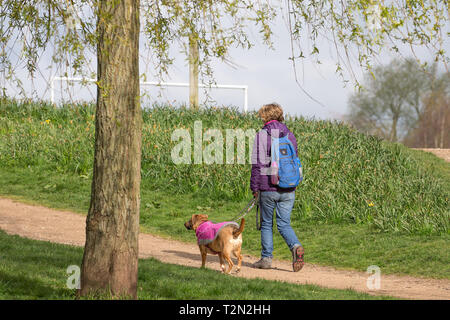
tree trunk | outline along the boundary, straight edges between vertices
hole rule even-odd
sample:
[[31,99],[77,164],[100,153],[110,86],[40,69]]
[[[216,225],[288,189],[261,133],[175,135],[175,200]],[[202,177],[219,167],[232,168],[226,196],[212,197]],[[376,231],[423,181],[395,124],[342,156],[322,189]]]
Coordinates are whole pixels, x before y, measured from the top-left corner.
[[99,5],[97,30],[99,36],[97,52],[98,66],[97,71],[98,75],[96,115],[95,152],[90,206],[86,223],[86,240],[81,271],[81,286],[80,295],[86,295],[90,293],[108,293],[116,297],[137,297],[138,251],[140,192],[141,144],[141,135],[142,119],[140,103],[139,78],[139,0],[110,1],[100,0]]
[[426,128],[425,127],[424,134],[424,148],[428,148],[428,137]]
[[441,123],[440,138],[440,148],[443,149],[444,147],[444,140],[445,126],[445,122],[446,114],[447,113],[443,112]]
[[190,108],[197,109],[199,108],[199,100],[198,77],[199,72],[198,68],[199,60],[198,43],[196,38],[194,35],[190,35],[189,38],[189,89],[190,91],[189,96],[189,100]]
[[397,141],[397,126],[399,117],[398,115],[394,115],[392,121],[391,131],[390,136],[390,141],[395,142]]

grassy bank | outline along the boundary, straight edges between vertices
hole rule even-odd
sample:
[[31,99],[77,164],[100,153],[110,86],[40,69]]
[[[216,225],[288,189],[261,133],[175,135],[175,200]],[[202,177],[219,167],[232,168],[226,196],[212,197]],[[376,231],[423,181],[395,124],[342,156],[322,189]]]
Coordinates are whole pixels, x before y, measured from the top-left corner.
[[[369,265],[378,264],[384,273],[397,273],[440,278],[450,278],[449,215],[450,165],[434,156],[360,134],[339,123],[292,118],[286,122],[298,139],[306,179],[297,190],[296,203],[292,215],[292,224],[307,252],[307,262],[365,271]],[[182,109],[156,107],[144,112],[141,201],[141,225],[143,230],[185,241],[194,241],[194,235],[184,230],[183,223],[194,213],[207,212],[214,221],[230,220],[243,208],[250,198],[249,189],[250,164],[208,165],[204,164],[176,165],[171,161],[171,151],[178,142],[170,139],[175,128],[188,130],[193,138],[193,122],[201,119],[203,128],[219,128],[223,133],[226,128],[257,129],[262,125],[252,112],[244,115],[229,109],[210,109],[197,113]],[[85,213],[89,204],[94,131],[94,116],[91,106],[67,106],[58,109],[42,104],[19,105],[10,101],[3,101],[0,109],[0,194],[59,208]],[[252,212],[245,233],[244,252],[259,255],[259,235],[254,226],[254,213]],[[290,254],[280,236],[276,233],[274,258],[289,259]]]
[[[153,259],[139,260],[139,284],[138,295],[139,299],[221,299],[225,300],[252,299],[279,299],[283,300],[296,299],[390,299],[387,297],[375,297],[349,290],[340,290],[326,289],[311,285],[297,285],[259,279],[251,280],[224,275],[216,271],[165,264]],[[79,266],[82,259],[82,249],[65,245],[54,244],[47,242],[31,240],[9,235],[0,230],[0,299],[75,299],[75,290],[67,287],[68,278],[73,275],[73,271],[67,272],[67,268],[72,265]]]

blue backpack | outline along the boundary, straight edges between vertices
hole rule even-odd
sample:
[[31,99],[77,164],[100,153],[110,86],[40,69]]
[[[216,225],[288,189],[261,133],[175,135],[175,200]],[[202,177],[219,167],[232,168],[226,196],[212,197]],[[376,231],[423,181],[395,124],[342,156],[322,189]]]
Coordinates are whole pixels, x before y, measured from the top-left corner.
[[277,138],[271,136],[271,182],[273,185],[277,185],[281,188],[289,188],[296,187],[303,179],[301,160],[298,158],[293,144],[292,144],[287,135],[283,137]]

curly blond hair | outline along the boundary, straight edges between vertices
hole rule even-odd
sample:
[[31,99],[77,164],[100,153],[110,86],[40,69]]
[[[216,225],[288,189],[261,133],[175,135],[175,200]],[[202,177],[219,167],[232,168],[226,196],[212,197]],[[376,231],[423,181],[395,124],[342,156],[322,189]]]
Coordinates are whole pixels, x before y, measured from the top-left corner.
[[281,106],[277,103],[272,103],[264,105],[259,109],[258,114],[263,121],[266,122],[273,120],[276,120],[281,122],[284,121],[283,110]]

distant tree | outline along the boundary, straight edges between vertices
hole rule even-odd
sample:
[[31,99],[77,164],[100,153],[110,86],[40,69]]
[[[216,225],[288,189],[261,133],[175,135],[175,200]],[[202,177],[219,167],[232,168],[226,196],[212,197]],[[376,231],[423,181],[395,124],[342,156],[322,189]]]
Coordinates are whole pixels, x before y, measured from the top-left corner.
[[414,59],[403,60],[405,61],[394,60],[387,65],[375,67],[372,72],[365,75],[365,82],[363,88],[357,93],[352,95],[349,99],[349,105],[350,111],[346,118],[349,123],[359,130],[371,134],[378,135],[385,139],[392,141],[398,141],[404,133],[420,119],[424,109],[424,105],[422,102],[424,95],[431,90],[436,74],[436,69],[435,65],[428,67],[421,67]]
[[450,148],[450,73],[446,73],[436,81],[431,91],[423,99],[424,108],[422,113],[416,124],[411,128],[405,138],[404,143],[410,147],[421,148]]

